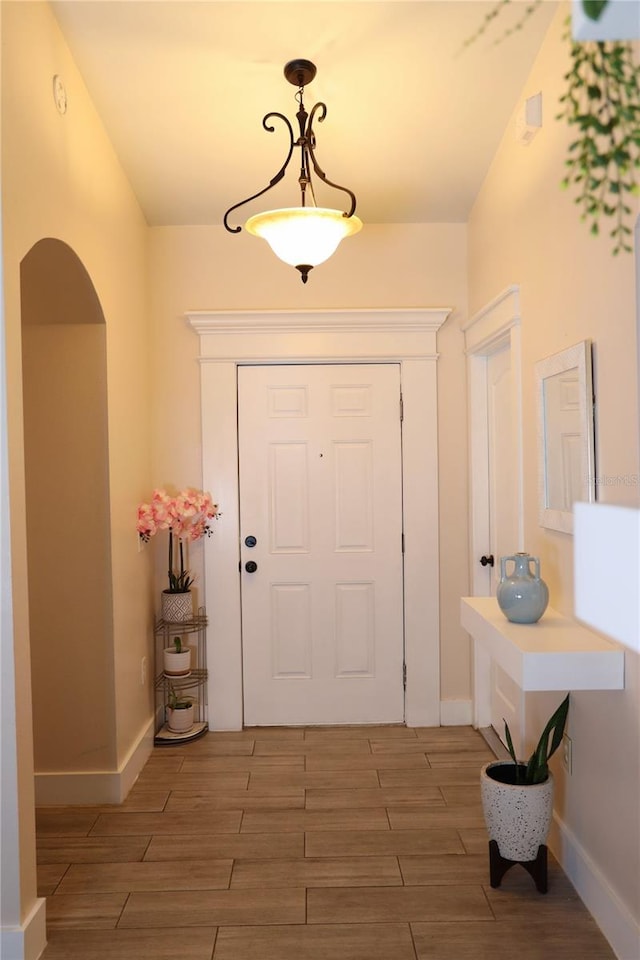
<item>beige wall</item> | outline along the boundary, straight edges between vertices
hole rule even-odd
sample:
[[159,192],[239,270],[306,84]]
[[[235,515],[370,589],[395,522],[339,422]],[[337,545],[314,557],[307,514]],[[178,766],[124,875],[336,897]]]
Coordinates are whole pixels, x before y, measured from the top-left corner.
[[[140,686],[140,658],[151,653],[150,571],[147,558],[136,551],[135,508],[150,486],[149,419],[150,391],[146,274],[146,225],[47,4],[35,3],[2,3],[2,187],[9,449],[11,494],[13,601],[16,669],[17,733],[21,787],[21,900],[23,916],[29,909],[36,891],[33,864],[33,771],[23,450],[20,277],[20,262],[35,243],[46,236],[63,240],[76,252],[92,279],[106,319],[109,480],[111,500],[110,532],[113,564],[113,679],[107,678],[116,710],[109,719],[111,730],[108,752],[118,766],[151,718],[151,691]],[[58,115],[52,98],[52,76],[60,73],[67,87],[69,106],[65,117]],[[94,508],[104,516],[105,505],[98,500]],[[78,722],[91,724],[91,711]]]
[[[567,44],[561,40],[563,11],[555,20],[523,92],[523,97],[542,91],[544,126],[528,148],[515,143],[512,124],[507,131],[471,214],[469,235],[470,310],[476,311],[511,283],[520,283],[522,307],[525,549],[541,558],[542,574],[549,584],[551,605],[567,615],[573,614],[573,537],[540,528],[537,517],[537,464],[534,362],[588,337],[594,344],[595,366],[597,475],[630,479],[598,488],[600,500],[627,505],[639,504],[638,465],[637,363],[634,262],[631,254],[613,258],[608,237],[594,238],[580,221],[572,196],[559,190],[567,147],[575,135],[554,119],[562,89],[562,75],[568,71]],[[639,875],[639,758],[640,698],[637,654],[627,654],[626,689],[619,693],[574,693],[568,727],[573,741],[573,774],[569,779],[557,763],[560,815],[636,920],[640,917]],[[535,733],[559,700],[558,696],[531,697],[526,709]]]
[[[34,737],[34,764],[37,772],[104,770],[115,768],[115,703],[111,581],[104,323],[24,325],[22,332],[30,638]],[[105,506],[96,510],[97,500]]]
[[[19,263],[34,243],[46,236],[62,239],[77,253],[93,283],[106,320],[109,471],[111,506],[115,684],[117,704],[117,757],[120,764],[150,714],[150,699],[140,687],[140,658],[149,654],[148,563],[138,552],[135,531],[135,508],[148,491],[150,466],[148,424],[150,399],[149,372],[149,338],[147,325],[146,224],[49,8],[41,3],[10,3],[2,5],[6,53],[3,62],[3,171],[7,336],[11,352],[9,394],[13,444],[21,445]],[[52,75],[62,75],[69,95],[66,115],[58,115],[52,98]],[[16,492],[22,489],[21,469],[15,456]]]
[[[469,640],[459,627],[459,597],[467,592],[466,415],[465,370],[459,321],[466,316],[466,226],[457,224],[413,225],[366,225],[362,233],[343,242],[334,258],[312,271],[307,286],[302,284],[296,271],[277,260],[266,244],[245,234],[233,236],[220,227],[164,227],[151,229],[151,296],[154,331],[154,476],[157,483],[196,484],[201,473],[200,399],[198,365],[198,340],[184,320],[186,310],[307,309],[432,306],[452,306],[454,312],[438,335],[439,451],[443,495],[440,502],[441,570],[442,698],[467,700],[470,696]],[[201,545],[195,545],[193,568],[200,573]],[[161,583],[163,558],[158,561],[158,577]]]

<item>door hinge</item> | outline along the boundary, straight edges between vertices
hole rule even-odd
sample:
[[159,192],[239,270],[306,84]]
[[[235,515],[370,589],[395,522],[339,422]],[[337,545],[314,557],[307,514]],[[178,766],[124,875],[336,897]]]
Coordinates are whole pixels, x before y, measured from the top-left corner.
[[407,682],[407,671],[406,662],[404,662],[403,665],[403,689],[406,690]]
[[400,397],[399,405],[400,415],[400,421],[402,424],[404,417],[404,411],[403,396],[401,392]]
[[405,537],[404,532],[402,532],[401,537],[401,551],[403,555],[405,552]]

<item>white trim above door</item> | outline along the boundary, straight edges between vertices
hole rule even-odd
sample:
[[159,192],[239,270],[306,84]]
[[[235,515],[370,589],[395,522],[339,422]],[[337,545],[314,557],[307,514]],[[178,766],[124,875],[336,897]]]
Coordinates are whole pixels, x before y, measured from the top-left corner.
[[404,411],[403,428],[403,485],[405,596],[406,723],[410,726],[437,726],[440,722],[440,681],[437,408],[437,367],[436,334],[451,308],[385,310],[246,312],[199,311],[187,314],[188,322],[200,337],[203,465],[203,486],[214,492],[223,514],[216,526],[216,535],[207,541],[203,601],[208,614],[209,724],[212,729],[241,729],[243,716],[238,489],[237,366],[251,364],[396,362],[400,364]]

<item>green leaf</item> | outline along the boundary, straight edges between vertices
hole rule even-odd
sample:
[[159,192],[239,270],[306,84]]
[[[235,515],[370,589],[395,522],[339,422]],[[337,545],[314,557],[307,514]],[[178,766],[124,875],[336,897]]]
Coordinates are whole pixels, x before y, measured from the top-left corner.
[[507,744],[508,749],[512,759],[514,763],[517,767],[518,762],[509,728],[507,723],[505,719],[504,723],[505,729],[505,737]]
[[542,735],[543,740],[548,734],[552,734],[551,746],[546,758],[548,759],[552,756],[561,744],[569,708],[570,695],[568,694],[551,717]]
[[544,729],[537,746],[529,761],[527,769],[527,783],[541,783],[548,777],[548,761],[558,748],[562,740],[568,712],[570,695],[568,694],[548,721]]

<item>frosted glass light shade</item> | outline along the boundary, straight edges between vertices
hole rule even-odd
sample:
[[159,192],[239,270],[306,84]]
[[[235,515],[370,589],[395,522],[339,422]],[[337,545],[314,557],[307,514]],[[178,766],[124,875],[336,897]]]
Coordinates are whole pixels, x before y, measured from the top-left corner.
[[358,232],[362,226],[362,222],[357,216],[345,217],[341,211],[332,209],[312,207],[295,207],[264,212],[249,218],[245,225],[248,232],[267,241],[275,254],[284,262],[295,267],[302,265],[314,267],[328,259],[335,251],[342,239]]

